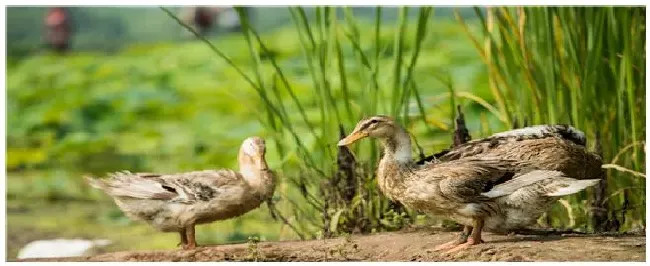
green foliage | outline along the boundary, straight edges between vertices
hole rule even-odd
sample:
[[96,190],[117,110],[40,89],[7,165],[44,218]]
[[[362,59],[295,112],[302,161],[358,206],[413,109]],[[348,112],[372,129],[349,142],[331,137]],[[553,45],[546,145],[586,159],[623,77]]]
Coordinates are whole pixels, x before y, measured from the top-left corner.
[[[59,57],[43,56],[31,58],[9,71],[7,91],[8,95],[8,138],[9,142],[7,166],[9,170],[61,168],[98,173],[125,167],[140,169],[166,165],[170,159],[179,162],[182,168],[202,167],[200,162],[210,159],[227,158],[227,165],[233,164],[236,150],[224,152],[221,145],[238,145],[240,139],[231,135],[239,130],[255,131],[255,126],[240,122],[241,127],[223,130],[215,117],[215,112],[201,112],[206,109],[231,111],[233,115],[219,120],[225,123],[237,119],[237,115],[246,110],[236,104],[242,95],[229,90],[233,84],[228,82],[227,75],[213,75],[218,72],[196,64],[202,53],[180,59],[181,55],[168,55],[169,49],[153,47],[148,52],[158,54],[145,57],[131,55],[129,50],[125,56],[87,56]],[[147,162],[138,162],[138,157],[148,157]],[[181,49],[192,49],[190,44]],[[183,163],[176,160],[184,157]],[[186,71],[175,71],[177,67]],[[189,79],[187,73],[194,73]]]

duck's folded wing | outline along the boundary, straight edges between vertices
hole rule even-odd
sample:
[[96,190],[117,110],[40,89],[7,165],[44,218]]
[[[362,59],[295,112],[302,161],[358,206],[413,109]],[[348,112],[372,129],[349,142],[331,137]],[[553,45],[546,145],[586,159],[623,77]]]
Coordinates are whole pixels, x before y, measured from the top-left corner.
[[551,137],[563,139],[574,143],[581,146],[585,146],[586,142],[585,134],[581,131],[573,127],[566,125],[538,125],[529,127],[511,130],[498,133],[486,138],[471,141],[448,150],[444,150],[434,155],[436,159],[443,161],[449,161],[471,156],[479,155],[504,144],[519,140],[530,139],[541,139]]
[[220,194],[225,190],[233,191],[233,188],[241,187],[244,182],[240,174],[230,170],[208,170],[204,171],[197,171],[166,175],[146,173],[115,172],[105,179],[95,179],[86,177],[91,186],[102,190],[114,197],[126,197],[144,199],[162,200],[180,203],[190,204],[200,201],[208,201]]
[[208,201],[225,194],[236,194],[242,192],[246,187],[246,183],[241,175],[237,172],[230,170],[222,169],[224,170],[210,170],[189,172],[165,177],[165,184],[172,190],[179,195],[179,199],[185,202]]
[[499,197],[515,193],[517,190],[534,185],[528,192],[534,196],[541,196],[556,197],[568,195],[578,192],[590,186],[597,184],[601,180],[595,179],[578,180],[566,177],[565,174],[559,171],[545,170],[532,170],[532,171],[517,175],[508,181],[495,186],[486,192],[481,194],[491,198]]
[[564,139],[572,142],[578,145],[585,146],[586,144],[586,136],[583,132],[571,126],[562,124],[556,125],[539,125],[511,130],[498,133],[491,136],[494,138],[505,138],[514,137],[522,139],[536,139],[550,137],[555,137]]
[[490,190],[495,186],[503,183],[513,178],[515,174],[515,161],[492,159],[465,158],[450,162],[444,162],[431,166],[433,168],[426,170],[433,175],[437,175],[440,180],[439,187],[442,196],[448,200],[459,203],[481,202],[490,199],[481,194]]

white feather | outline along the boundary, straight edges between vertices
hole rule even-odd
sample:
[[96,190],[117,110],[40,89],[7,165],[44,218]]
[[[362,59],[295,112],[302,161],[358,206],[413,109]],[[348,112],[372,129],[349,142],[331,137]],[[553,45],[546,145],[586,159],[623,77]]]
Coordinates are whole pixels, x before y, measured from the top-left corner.
[[412,159],[412,155],[410,137],[407,135],[402,135],[396,139],[397,143],[395,152],[394,156],[396,161],[404,163],[409,163]]
[[570,126],[560,125],[536,125],[533,126],[517,129],[507,131],[494,134],[493,137],[516,137],[520,136],[525,137],[540,137],[551,134],[551,135],[564,134],[570,134],[572,138],[579,141],[584,143],[586,138],[585,133],[575,128]]
[[499,197],[510,194],[521,188],[549,178],[553,178],[562,177],[563,173],[558,171],[540,170],[535,170],[519,176],[515,176],[513,179],[506,182],[493,187],[490,191],[482,193],[481,195],[491,198]]
[[504,137],[521,136],[542,135],[542,134],[547,132],[548,130],[548,126],[546,125],[535,125],[537,126],[533,126],[522,128],[506,131],[494,134],[493,136],[496,137]]
[[242,150],[246,155],[250,156],[254,156],[257,154],[257,150],[253,139],[251,138],[247,138],[242,145]]
[[553,192],[545,194],[547,195],[545,196],[563,196],[573,194],[581,191],[586,188],[597,184],[601,180],[597,179],[589,179],[587,180],[576,180],[568,182],[564,182],[569,186],[562,187]]

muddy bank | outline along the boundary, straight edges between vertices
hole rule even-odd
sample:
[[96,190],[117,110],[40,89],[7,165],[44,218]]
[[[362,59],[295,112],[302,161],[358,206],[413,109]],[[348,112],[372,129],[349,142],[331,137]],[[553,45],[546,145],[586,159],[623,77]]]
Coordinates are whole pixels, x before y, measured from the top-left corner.
[[398,232],[369,235],[359,235],[323,240],[246,243],[229,245],[205,246],[189,251],[177,250],[155,251],[127,251],[102,254],[94,256],[52,259],[37,259],[41,261],[645,261],[645,236],[567,235],[497,235],[486,233],[484,238],[488,243],[475,246],[467,250],[447,255],[432,251],[432,247],[452,239],[457,234],[452,232],[418,231],[416,232]]

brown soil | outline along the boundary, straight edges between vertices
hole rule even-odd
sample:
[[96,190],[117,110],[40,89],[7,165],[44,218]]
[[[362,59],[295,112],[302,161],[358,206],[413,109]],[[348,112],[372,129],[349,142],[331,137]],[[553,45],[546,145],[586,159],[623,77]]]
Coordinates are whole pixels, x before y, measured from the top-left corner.
[[39,259],[39,261],[467,261],[645,261],[645,236],[568,235],[497,235],[484,233],[486,243],[474,246],[467,250],[447,255],[432,251],[432,247],[450,240],[458,233],[424,231],[420,230],[415,232],[400,232],[360,235],[323,240],[248,243],[238,244],[200,247],[194,250],[140,251],[129,251],[101,254],[96,256],[52,259]]

